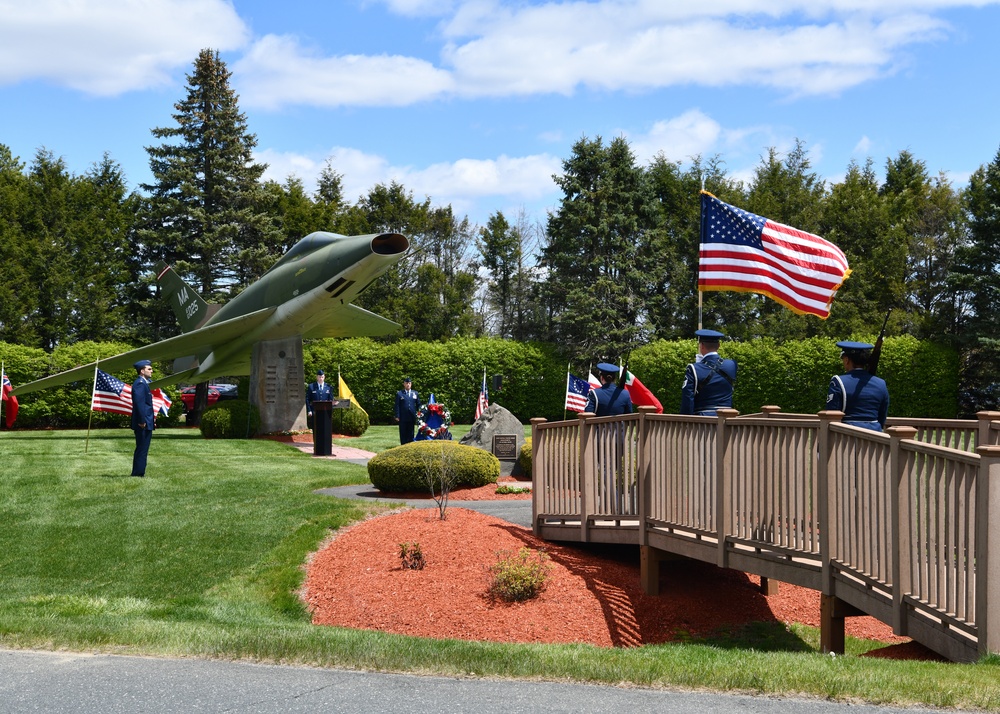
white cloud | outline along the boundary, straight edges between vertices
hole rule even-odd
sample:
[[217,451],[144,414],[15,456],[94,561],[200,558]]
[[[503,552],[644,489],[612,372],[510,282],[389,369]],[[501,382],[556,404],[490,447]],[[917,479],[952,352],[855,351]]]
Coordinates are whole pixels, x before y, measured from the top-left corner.
[[282,182],[291,174],[300,178],[308,191],[313,191],[320,172],[329,158],[333,169],[342,175],[345,199],[352,201],[365,194],[377,183],[387,184],[393,181],[401,183],[419,199],[429,195],[434,205],[451,205],[460,214],[481,198],[494,198],[505,201],[535,201],[552,193],[556,188],[551,176],[561,171],[561,159],[547,154],[519,157],[501,156],[495,159],[464,159],[433,164],[423,168],[391,165],[384,157],[345,147],[334,147],[321,157],[269,150],[256,152],[255,160],[270,164],[264,178]]
[[872,141],[867,135],[863,135],[859,140],[852,150],[851,155],[856,158],[863,158],[869,156],[872,148]]
[[321,57],[302,48],[296,39],[288,36],[267,35],[256,42],[248,53],[233,65],[234,81],[240,88],[241,99],[246,105],[273,108],[287,104],[301,104],[325,106],[403,106],[436,97],[452,89],[450,74],[421,59],[395,55],[346,55],[334,57]]
[[230,3],[223,0],[32,0],[0,0],[0,85],[32,80],[43,80],[96,95],[111,96],[173,82],[178,67],[190,66],[200,50],[209,47],[222,51],[241,47],[248,39],[248,30]]

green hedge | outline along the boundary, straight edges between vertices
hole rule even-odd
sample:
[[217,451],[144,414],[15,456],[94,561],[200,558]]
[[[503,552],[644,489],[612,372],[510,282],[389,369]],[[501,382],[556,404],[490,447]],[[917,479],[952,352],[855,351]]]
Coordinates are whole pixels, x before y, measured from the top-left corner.
[[520,451],[518,458],[518,463],[526,477],[531,478],[532,470],[532,437],[527,437]]
[[362,436],[370,426],[369,415],[352,403],[349,409],[338,409],[332,420],[332,425],[334,432],[347,436]]
[[[394,396],[404,375],[411,376],[423,402],[432,394],[448,407],[456,424],[472,423],[485,366],[490,386],[493,374],[503,376],[502,390],[490,392],[490,401],[505,407],[524,423],[534,416],[555,420],[563,418],[567,366],[551,345],[495,339],[454,339],[444,343],[404,341],[386,345],[367,338],[317,340],[304,346],[304,369],[307,376],[322,368],[331,376],[339,370],[374,424],[392,424]],[[780,344],[768,339],[739,343],[724,342],[719,352],[740,362],[734,407],[744,414],[759,412],[762,405],[775,404],[787,412],[814,413],[824,408],[829,378],[843,370],[834,340],[813,338]],[[890,416],[952,418],[958,414],[959,356],[955,350],[908,336],[886,338],[878,374],[886,379],[891,397]],[[686,364],[697,354],[695,340],[660,341],[635,349],[627,365],[659,398],[668,414],[679,411],[681,385]],[[131,348],[126,344],[84,342],[55,350],[50,356],[41,350],[0,343],[0,355],[15,386]],[[89,380],[22,396],[16,428],[87,427],[91,384]],[[127,425],[128,417],[94,412],[94,427]],[[167,390],[174,402],[171,418],[180,413],[179,392]],[[571,372],[586,378],[588,365],[571,365]],[[168,373],[170,364],[154,364],[155,375]],[[135,373],[128,370],[115,375],[130,383]],[[872,335],[852,335],[845,338],[873,341]],[[246,380],[240,380],[240,396],[245,396]],[[172,422],[158,419],[159,426]]]
[[439,468],[443,448],[452,460],[452,467],[455,472],[455,486],[477,487],[497,482],[500,471],[500,462],[493,454],[478,448],[459,444],[453,441],[432,441],[414,442],[383,451],[368,462],[368,475],[374,486],[384,492],[427,491],[428,487],[426,481],[426,460],[430,459]]
[[200,421],[200,428],[202,435],[206,438],[238,439],[245,438],[252,438],[257,432],[260,426],[260,417],[258,408],[246,401],[237,399],[218,402],[204,411]]

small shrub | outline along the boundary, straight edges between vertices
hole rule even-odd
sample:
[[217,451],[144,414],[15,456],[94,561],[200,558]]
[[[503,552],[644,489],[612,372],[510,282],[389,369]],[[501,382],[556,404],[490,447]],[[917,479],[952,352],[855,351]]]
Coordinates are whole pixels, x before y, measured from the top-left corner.
[[423,569],[426,563],[420,544],[417,542],[405,542],[400,544],[400,553],[401,567],[404,569]]
[[500,484],[494,493],[501,495],[508,494],[512,494],[531,493],[531,487],[527,486],[518,486],[507,484]]
[[525,475],[529,478],[531,478],[532,461],[532,441],[531,437],[527,437],[519,452],[518,459],[518,463]]
[[544,590],[551,568],[548,555],[541,551],[533,551],[528,548],[521,548],[516,554],[506,551],[498,551],[498,561],[489,568],[490,579],[488,593],[491,598],[509,602],[522,602],[536,597]]
[[361,436],[366,432],[370,425],[369,415],[352,403],[349,409],[343,410],[336,410],[340,414],[334,418],[334,426],[339,433],[348,436]]
[[260,416],[257,407],[241,400],[228,400],[223,402],[219,402],[206,410],[201,416],[200,429],[204,438],[222,438],[226,439],[249,438],[255,435],[260,426]]
[[429,463],[440,471],[442,455],[448,455],[454,479],[453,487],[477,487],[495,483],[500,476],[500,462],[494,455],[484,450],[450,441],[438,441],[431,440],[410,443],[383,451],[368,462],[368,473],[372,484],[382,492],[427,491],[427,476]]

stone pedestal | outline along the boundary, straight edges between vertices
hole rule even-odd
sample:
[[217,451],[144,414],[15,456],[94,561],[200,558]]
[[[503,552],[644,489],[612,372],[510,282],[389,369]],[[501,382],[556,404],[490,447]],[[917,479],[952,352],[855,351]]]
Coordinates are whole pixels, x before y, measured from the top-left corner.
[[[523,424],[508,410],[496,403],[489,406],[466,435],[460,439],[461,444],[478,448],[494,453],[500,460],[501,476],[520,475],[522,470],[517,462],[517,457],[525,441]],[[503,455],[496,453],[495,447],[498,436],[502,439],[505,447],[502,451],[507,453]]]
[[260,433],[268,433],[284,431],[306,431],[302,338],[297,337],[287,339],[257,342],[253,347],[250,380],[249,401],[259,408],[261,420]]

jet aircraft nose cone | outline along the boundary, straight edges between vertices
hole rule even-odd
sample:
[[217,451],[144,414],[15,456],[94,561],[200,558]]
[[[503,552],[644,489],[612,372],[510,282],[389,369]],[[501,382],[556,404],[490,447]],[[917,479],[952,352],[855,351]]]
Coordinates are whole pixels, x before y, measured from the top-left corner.
[[373,253],[379,255],[398,255],[406,251],[409,246],[408,240],[404,235],[396,233],[384,233],[374,237],[371,242],[371,248]]

